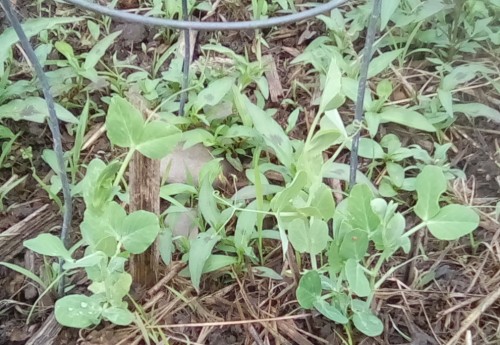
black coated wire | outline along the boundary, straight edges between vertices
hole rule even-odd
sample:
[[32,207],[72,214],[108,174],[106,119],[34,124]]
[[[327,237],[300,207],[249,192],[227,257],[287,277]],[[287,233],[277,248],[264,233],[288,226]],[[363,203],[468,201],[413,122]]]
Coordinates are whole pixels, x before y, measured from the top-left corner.
[[[190,47],[190,29],[183,29],[184,41],[184,45],[183,72],[182,89],[183,91],[181,95],[179,110],[179,116],[184,116],[184,110],[187,99],[188,91],[187,91],[189,79],[190,59],[191,52]],[[188,21],[188,9],[187,0],[182,0],[182,17],[184,21]]]
[[[360,78],[358,88],[357,99],[355,107],[355,117],[354,122],[359,124],[363,121],[364,103],[364,99],[367,81],[368,71],[373,52],[373,47],[377,29],[377,23],[379,19],[381,11],[381,0],[374,0],[373,7],[369,20],[366,39],[365,40],[362,62],[360,70]],[[355,185],[357,172],[359,144],[361,131],[359,129],[353,139],[351,150],[350,167],[349,188],[351,188]]]
[[[66,248],[68,248],[68,237],[71,224],[72,214],[72,201],[69,182],[66,172],[61,136],[59,125],[59,121],[56,115],[54,100],[50,91],[50,87],[48,81],[41,65],[19,21],[12,8],[10,0],[0,0],[5,13],[13,28],[16,33],[30,63],[31,63],[40,82],[49,113],[48,124],[52,134],[53,142],[53,147],[55,152],[57,163],[57,174],[61,180],[64,203],[63,222],[60,237]],[[64,276],[60,279],[59,290],[59,295],[63,295],[64,291]],[[60,259],[60,274],[62,271],[62,266],[64,261]]]
[[148,17],[123,11],[117,10],[84,0],[64,0],[65,2],[103,15],[107,15],[124,21],[137,23],[152,26],[158,26],[184,30],[211,31],[244,30],[259,29],[272,27],[300,21],[306,19],[322,14],[340,6],[349,0],[332,0],[326,3],[304,11],[284,16],[252,21],[232,22],[199,22],[183,20],[181,21],[177,20]]

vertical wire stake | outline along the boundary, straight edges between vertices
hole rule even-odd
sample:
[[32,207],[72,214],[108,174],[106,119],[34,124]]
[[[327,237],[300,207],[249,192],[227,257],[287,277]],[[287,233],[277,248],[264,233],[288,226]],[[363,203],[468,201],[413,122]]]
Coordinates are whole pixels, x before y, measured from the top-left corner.
[[[179,112],[179,116],[184,116],[185,110],[185,105],[187,101],[187,91],[189,80],[189,73],[191,57],[190,56],[191,52],[190,47],[190,30],[188,29],[183,30],[184,40],[184,48],[183,69],[182,92],[181,94]],[[182,0],[182,12],[183,20],[186,21],[188,20],[188,9],[187,0]]]
[[[374,0],[372,12],[369,21],[363,54],[362,62],[360,72],[360,78],[358,87],[357,98],[355,109],[355,114],[354,125],[359,125],[363,122],[364,103],[364,99],[366,88],[368,71],[373,51],[374,42],[377,29],[377,25],[381,10],[381,0]],[[359,129],[353,138],[350,161],[350,166],[349,189],[350,189],[355,185],[358,163],[358,153],[361,130]]]
[[[64,155],[62,145],[61,135],[59,127],[59,121],[56,115],[54,102],[48,81],[41,65],[23,29],[12,8],[10,0],[0,0],[2,6],[7,17],[16,33],[29,61],[32,65],[39,80],[48,109],[49,114],[48,123],[53,139],[53,147],[55,152],[57,163],[57,174],[61,180],[64,201],[63,222],[60,237],[66,248],[68,248],[68,237],[72,216],[72,201],[69,184],[64,161]],[[65,278],[62,275],[58,288],[58,293],[61,297],[64,293]],[[62,274],[62,267],[64,262],[60,257],[59,262],[59,274]]]

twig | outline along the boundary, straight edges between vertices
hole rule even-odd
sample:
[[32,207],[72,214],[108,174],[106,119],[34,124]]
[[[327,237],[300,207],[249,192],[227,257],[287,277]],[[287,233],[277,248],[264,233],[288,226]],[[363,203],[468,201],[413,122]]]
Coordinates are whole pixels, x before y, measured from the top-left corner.
[[[182,89],[183,91],[181,95],[179,111],[179,116],[184,116],[184,110],[187,99],[188,92],[189,72],[191,57],[190,58],[191,53],[190,48],[190,29],[183,29],[184,41],[184,47],[183,68],[183,72]],[[183,20],[186,21],[188,20],[188,9],[187,0],[182,0],[182,12]]]

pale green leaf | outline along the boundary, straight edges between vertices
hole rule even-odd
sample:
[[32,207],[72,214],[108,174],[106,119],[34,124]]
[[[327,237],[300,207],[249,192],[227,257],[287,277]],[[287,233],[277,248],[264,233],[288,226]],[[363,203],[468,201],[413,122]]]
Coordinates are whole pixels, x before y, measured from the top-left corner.
[[441,167],[434,166],[426,166],[417,177],[415,183],[418,199],[414,209],[415,213],[423,220],[426,221],[434,217],[440,211],[439,201],[440,197],[447,190],[447,182]]
[[27,248],[37,253],[44,255],[50,256],[61,257],[67,260],[71,260],[71,256],[69,252],[65,247],[60,238],[50,234],[41,234],[34,238],[24,241],[23,245]]
[[[43,123],[49,116],[49,114],[46,102],[43,98],[37,97],[25,97],[27,98],[13,100],[5,104],[0,106],[0,120],[7,118],[15,120],[15,121],[22,120],[30,121],[39,123]],[[56,115],[59,120],[70,123],[77,124],[78,120],[73,114],[60,105],[56,103],[55,108]]]
[[403,49],[396,49],[398,50],[389,51],[381,54],[375,58],[370,62],[368,73],[368,79],[372,78],[382,72],[389,67],[393,60],[397,58],[403,51]]
[[354,313],[353,320],[354,326],[361,332],[366,335],[371,337],[375,337],[380,335],[383,331],[383,324],[381,320],[370,311],[365,311],[361,312]]
[[330,64],[326,77],[325,85],[322,93],[320,105],[318,112],[320,114],[324,112],[329,104],[334,98],[338,96],[341,90],[342,73],[335,59],[336,58],[332,58]]
[[433,236],[441,240],[449,240],[447,241],[455,240],[474,231],[478,227],[480,219],[478,214],[473,210],[467,206],[452,204],[453,205],[448,205],[442,208],[436,216],[427,221],[427,225]]
[[224,77],[216,80],[212,82],[199,93],[194,104],[195,108],[200,109],[207,105],[210,106],[214,106],[221,102],[222,100],[230,91],[235,82],[235,78],[231,77]]
[[117,307],[111,307],[107,308],[102,311],[102,316],[114,324],[122,326],[126,326],[132,323],[132,322],[135,318],[134,314],[131,312],[129,310]]
[[1,265],[19,273],[32,280],[39,285],[42,289],[46,290],[46,286],[44,282],[36,275],[32,272],[18,265],[6,262],[0,262],[0,266]]
[[358,262],[354,259],[348,259],[345,264],[345,275],[348,282],[350,288],[354,293],[360,297],[366,297],[372,292],[368,279],[367,279],[363,269]]
[[67,295],[56,301],[55,306],[55,318],[60,324],[67,327],[83,329],[95,325],[99,324],[101,319],[102,307],[96,298],[90,297],[83,295],[77,295]]
[[193,286],[199,292],[200,286],[201,276],[203,272],[204,267],[211,254],[213,247],[220,241],[220,236],[216,234],[212,228],[203,233],[200,233],[196,239],[192,240],[189,253],[189,270]]
[[309,309],[314,306],[314,302],[320,299],[322,289],[321,284],[321,280],[319,275],[317,271],[310,271],[301,277],[296,293],[297,299],[299,303],[302,308]]
[[373,193],[367,185],[363,184],[358,184],[353,187],[347,201],[348,222],[353,228],[365,231],[369,233],[377,229],[380,222],[378,216],[373,211],[371,207],[371,201],[374,197]]
[[455,112],[464,114],[469,117],[484,117],[493,121],[500,124],[500,111],[499,111],[484,104],[480,103],[467,103],[465,104],[454,104],[453,108]]
[[400,3],[401,0],[382,0],[381,5],[381,17],[380,30],[383,31],[387,25],[392,16],[398,7]]
[[145,156],[152,159],[159,159],[163,158],[175,148],[181,138],[181,133],[179,129],[162,121],[155,121],[148,123],[144,126],[141,138],[136,147],[138,151],[142,153]]
[[391,106],[383,109],[379,115],[379,117],[382,123],[391,122],[428,132],[435,132],[436,130],[434,126],[422,115],[416,111],[401,107]]
[[160,230],[157,216],[150,212],[139,210],[127,216],[121,228],[117,229],[117,232],[122,236],[120,240],[126,250],[133,254],[139,254],[145,251],[155,240]]
[[115,145],[128,148],[134,146],[142,141],[144,122],[142,115],[135,107],[126,100],[118,96],[114,96],[111,100],[106,118],[106,123],[107,135],[113,145]]
[[95,44],[92,48],[88,53],[84,62],[83,69],[87,70],[95,67],[95,66],[104,55],[107,49],[112,45],[115,40],[123,31],[116,31],[107,36]]

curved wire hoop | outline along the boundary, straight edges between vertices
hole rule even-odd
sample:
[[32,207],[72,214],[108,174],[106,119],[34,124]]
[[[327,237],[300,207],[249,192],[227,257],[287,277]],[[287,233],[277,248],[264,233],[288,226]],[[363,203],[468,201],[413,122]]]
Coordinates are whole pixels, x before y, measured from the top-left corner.
[[284,16],[252,21],[232,22],[200,22],[180,20],[166,19],[150,17],[113,9],[84,0],[64,0],[64,2],[104,15],[130,22],[138,23],[151,26],[158,26],[184,30],[211,31],[244,30],[266,28],[296,22],[316,16],[329,11],[340,6],[349,0],[332,0],[326,3],[304,11]]

